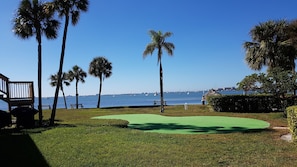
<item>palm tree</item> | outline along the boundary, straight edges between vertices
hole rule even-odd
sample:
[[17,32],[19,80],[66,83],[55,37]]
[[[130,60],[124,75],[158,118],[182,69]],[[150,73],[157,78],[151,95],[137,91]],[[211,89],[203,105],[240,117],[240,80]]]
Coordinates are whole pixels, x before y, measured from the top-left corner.
[[[63,36],[62,47],[61,52],[60,63],[58,73],[58,86],[60,82],[61,84],[61,78],[63,66],[64,56],[65,55],[66,41],[67,34],[69,22],[71,18],[71,22],[73,26],[77,24],[80,17],[80,13],[81,11],[86,12],[88,9],[89,0],[54,0],[53,5],[56,10],[58,13],[59,17],[65,17],[65,22]],[[56,108],[58,97],[59,87],[57,86],[56,88],[52,112],[51,114],[50,125],[54,125],[55,114],[56,112]]]
[[290,22],[286,31],[288,34],[290,38],[286,41],[285,40],[285,44],[290,45],[296,48],[297,48],[297,20],[294,20]]
[[[66,99],[63,87],[63,83],[64,84],[67,86],[71,85],[69,84],[71,83],[67,81],[69,81],[68,76],[64,71],[62,74],[62,83],[60,84],[60,88],[62,92],[64,100],[65,109],[67,109],[67,106]],[[57,86],[58,82],[58,74],[53,74],[55,75],[51,75],[49,79],[50,79],[50,85],[54,87],[55,86]]]
[[270,21],[263,23],[261,23],[253,28],[250,32],[252,38],[252,42],[245,42],[243,45],[246,51],[246,55],[245,59],[250,68],[254,70],[261,70],[263,66],[268,66],[268,71],[274,68],[279,67],[284,70],[290,70],[294,71],[295,69],[296,50],[294,47],[284,44],[290,37],[287,31],[288,27],[288,22],[284,20],[278,21]]
[[84,78],[87,77],[87,73],[80,68],[79,66],[75,65],[74,67],[73,65],[72,71],[71,69],[68,73],[68,77],[71,83],[75,78],[76,82],[76,109],[78,109],[78,83],[80,80],[83,84],[85,82]]
[[[295,52],[291,54],[296,56],[291,56],[292,61],[291,66],[292,64],[292,73],[295,73],[295,60],[297,55],[296,51],[297,53],[297,20],[294,20],[290,22],[286,32],[288,33],[289,37],[289,39],[284,42],[284,45],[286,45],[290,47],[293,47],[295,51]],[[295,87],[295,90],[293,92],[294,95],[296,95],[296,91],[297,87]]]
[[173,34],[170,32],[165,32],[164,34],[160,31],[157,32],[153,30],[150,30],[149,33],[150,36],[152,41],[146,47],[143,53],[143,57],[145,58],[148,54],[151,54],[151,56],[156,48],[158,51],[158,62],[160,66],[160,71],[159,69],[160,77],[160,86],[161,110],[160,110],[163,114],[164,110],[164,106],[163,87],[163,72],[161,59],[162,57],[162,50],[163,48],[166,52],[167,50],[168,55],[171,56],[173,55],[173,51],[175,48],[174,44],[169,42],[166,42],[165,40],[166,38],[171,36]]
[[59,22],[52,17],[54,13],[48,10],[48,3],[42,3],[37,0],[22,0],[20,4],[15,17],[13,21],[13,30],[16,35],[23,39],[26,39],[35,35],[35,37],[38,43],[38,97],[39,103],[38,107],[39,113],[39,122],[41,126],[43,116],[42,115],[42,80],[41,82],[42,76],[42,35],[45,35],[49,39],[55,39],[57,36],[57,31],[59,27]]
[[98,98],[97,108],[100,108],[100,103],[102,87],[102,83],[105,78],[109,78],[112,74],[112,63],[107,60],[106,58],[102,57],[95,57],[90,64],[89,69],[89,74],[95,76],[95,77],[99,77],[100,81],[99,91]]

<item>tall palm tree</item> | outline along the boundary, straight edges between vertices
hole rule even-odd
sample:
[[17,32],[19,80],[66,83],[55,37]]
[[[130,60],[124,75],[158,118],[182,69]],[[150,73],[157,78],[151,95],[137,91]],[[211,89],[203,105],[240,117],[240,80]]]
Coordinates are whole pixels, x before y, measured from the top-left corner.
[[49,39],[55,39],[57,36],[57,31],[59,27],[59,22],[52,17],[54,13],[48,10],[48,3],[43,3],[37,0],[21,0],[20,4],[15,17],[13,21],[13,30],[16,35],[23,39],[26,39],[35,35],[35,37],[38,43],[38,97],[39,103],[38,107],[39,113],[39,122],[41,126],[43,116],[42,115],[42,80],[41,82],[42,74],[42,35],[45,35]]
[[[55,9],[58,13],[59,17],[65,17],[65,22],[63,36],[61,53],[60,62],[58,73],[58,86],[60,82],[61,84],[61,78],[63,67],[64,56],[65,54],[66,42],[68,27],[70,19],[73,26],[77,24],[80,17],[80,12],[86,12],[88,9],[89,1],[87,0],[54,0],[53,4]],[[59,87],[57,86],[56,88],[52,112],[51,114],[50,125],[54,125],[55,114],[56,112],[56,108],[58,97]]]
[[245,59],[250,68],[254,70],[261,70],[263,66],[268,66],[268,71],[274,68],[279,67],[284,70],[290,70],[294,71],[295,69],[296,49],[293,47],[288,45],[284,45],[284,41],[286,41],[289,39],[289,35],[287,31],[288,27],[288,22],[284,20],[277,21],[268,21],[255,26],[250,32],[252,40],[251,42],[245,42],[243,45],[246,51],[246,55]]
[[[293,63],[291,63],[292,69],[292,73],[295,73],[295,60],[297,57],[297,21],[296,19],[292,21],[289,24],[287,30],[286,28],[286,33],[288,33],[289,39],[283,42],[283,44],[289,47],[293,47],[295,49],[291,49],[294,50],[293,53],[289,53],[292,55],[294,55],[295,56],[290,56],[291,60],[289,60]],[[295,90],[293,92],[294,95],[296,95],[296,91],[297,87],[295,87]]]
[[152,55],[155,49],[157,49],[158,55],[158,62],[160,66],[159,72],[160,74],[160,86],[161,110],[159,111],[164,112],[164,105],[163,86],[163,72],[161,59],[162,57],[162,50],[163,48],[166,52],[167,50],[168,55],[171,56],[173,55],[173,51],[175,48],[174,44],[170,42],[166,42],[165,40],[166,38],[171,36],[173,34],[170,32],[165,32],[164,34],[160,31],[157,32],[153,30],[150,30],[149,33],[150,36],[152,41],[146,47],[143,53],[143,57],[145,58],[148,54],[151,54]]
[[290,38],[286,41],[285,42],[284,44],[293,46],[293,47],[297,48],[297,20],[294,20],[290,22],[286,31],[288,33],[289,37]]
[[78,109],[78,83],[80,80],[83,84],[85,82],[84,78],[87,77],[87,73],[80,68],[80,67],[76,65],[74,66],[73,66],[72,70],[69,70],[68,75],[68,77],[71,83],[75,78],[76,82],[76,109]]
[[106,58],[102,57],[95,57],[90,64],[89,69],[89,74],[95,76],[95,77],[99,77],[100,81],[99,91],[98,98],[97,108],[100,108],[100,103],[102,87],[102,83],[105,78],[109,78],[112,74],[112,63],[107,60]]
[[[60,88],[62,92],[64,100],[65,109],[67,109],[67,106],[66,99],[63,87],[63,83],[64,84],[67,86],[71,85],[70,84],[68,77],[68,76],[64,71],[62,74],[62,81],[60,85]],[[51,75],[49,79],[50,79],[50,85],[54,87],[55,86],[57,86],[58,82],[58,74],[55,74]]]

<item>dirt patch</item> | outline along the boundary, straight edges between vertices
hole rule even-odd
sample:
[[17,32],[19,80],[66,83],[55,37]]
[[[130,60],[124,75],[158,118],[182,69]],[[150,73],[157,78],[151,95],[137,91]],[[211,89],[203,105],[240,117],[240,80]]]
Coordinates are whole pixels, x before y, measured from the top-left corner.
[[[281,139],[287,141],[288,142],[292,142],[292,134],[290,133],[286,133],[288,134],[284,134],[280,136]],[[280,130],[289,130],[289,128],[288,127],[284,127],[280,126],[282,127],[274,127],[271,129]]]

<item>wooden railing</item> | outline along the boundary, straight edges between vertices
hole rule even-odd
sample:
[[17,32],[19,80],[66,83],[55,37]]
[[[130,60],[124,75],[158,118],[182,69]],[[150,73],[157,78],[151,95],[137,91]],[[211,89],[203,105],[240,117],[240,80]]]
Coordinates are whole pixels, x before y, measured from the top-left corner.
[[33,82],[17,81],[9,81],[9,78],[1,74],[0,75],[0,92],[4,94],[0,96],[0,99],[3,100],[8,103],[9,111],[11,111],[11,107],[16,106],[25,106],[23,105],[34,107],[34,87]]
[[33,82],[15,81],[10,81],[9,84],[9,95],[11,99],[32,99],[34,96],[33,86]]
[[8,92],[8,86],[9,78],[8,78],[2,74],[0,72],[0,92],[6,95]]

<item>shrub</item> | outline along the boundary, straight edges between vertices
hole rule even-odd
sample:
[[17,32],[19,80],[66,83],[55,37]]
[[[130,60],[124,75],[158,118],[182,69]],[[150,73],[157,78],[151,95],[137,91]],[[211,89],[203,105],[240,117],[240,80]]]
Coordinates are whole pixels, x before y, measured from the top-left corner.
[[224,96],[212,96],[208,97],[209,104],[212,106],[215,111],[222,112],[254,112],[258,113],[265,112],[273,112],[280,111],[284,112],[285,108],[291,105],[297,104],[296,103],[296,97],[291,96],[291,97],[282,98],[282,99],[272,95],[226,95]]
[[296,131],[297,127],[297,106],[292,106],[287,108],[286,107],[287,117],[287,118],[289,129],[292,135],[292,139],[293,141],[297,141],[297,129]]

